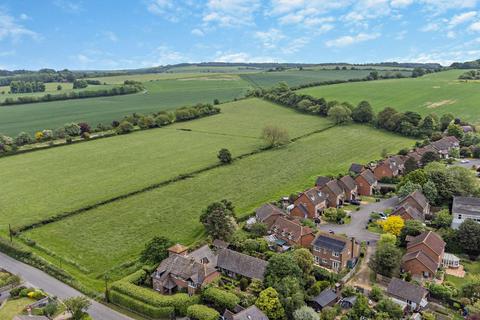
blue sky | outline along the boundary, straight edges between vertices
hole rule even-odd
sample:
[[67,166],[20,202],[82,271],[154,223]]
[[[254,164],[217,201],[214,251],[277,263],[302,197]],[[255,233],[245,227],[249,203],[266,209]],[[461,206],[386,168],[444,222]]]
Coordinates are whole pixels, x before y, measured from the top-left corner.
[[22,0],[1,0],[0,5],[0,68],[13,69],[65,68],[74,69],[110,69],[146,67],[184,62],[219,61],[232,62],[302,62],[306,63],[339,62],[359,63],[389,61],[438,62],[445,64],[453,62],[480,58],[480,0],[221,0],[95,0]]

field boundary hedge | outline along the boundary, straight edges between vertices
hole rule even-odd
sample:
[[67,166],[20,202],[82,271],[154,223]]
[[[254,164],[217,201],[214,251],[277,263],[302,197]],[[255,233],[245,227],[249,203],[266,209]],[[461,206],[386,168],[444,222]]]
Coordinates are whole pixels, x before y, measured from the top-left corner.
[[[147,312],[149,312],[148,316],[155,314],[162,316],[169,315],[173,312],[177,315],[185,316],[189,306],[199,303],[201,299],[199,295],[190,296],[185,293],[179,293],[172,295],[162,295],[151,289],[139,286],[136,282],[150,275],[144,270],[139,270],[122,279],[112,283],[109,292],[109,297],[112,302],[127,309],[132,309],[137,312],[136,308],[146,305],[150,307]],[[141,308],[138,312],[144,314]]]

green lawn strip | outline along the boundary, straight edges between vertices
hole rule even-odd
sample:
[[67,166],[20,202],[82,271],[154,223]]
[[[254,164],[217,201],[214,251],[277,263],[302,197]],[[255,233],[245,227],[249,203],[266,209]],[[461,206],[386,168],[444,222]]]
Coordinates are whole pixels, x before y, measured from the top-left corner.
[[[8,223],[12,224],[13,228],[40,221],[49,217],[66,213],[135,191],[163,181],[217,164],[216,154],[220,148],[226,147],[231,151],[234,157],[254,151],[262,145],[262,140],[253,137],[258,136],[264,125],[271,123],[282,125],[297,136],[318,128],[331,126],[326,119],[301,114],[255,98],[234,103],[222,105],[223,113],[218,115],[189,122],[181,123],[165,128],[142,131],[132,134],[24,154],[0,159],[0,178],[5,191],[0,194],[0,232],[6,234]],[[195,128],[241,135],[242,133],[251,137],[222,136],[221,134],[207,134],[203,132],[195,132]],[[193,131],[182,131],[177,129],[191,126]],[[21,189],[22,197],[17,196]],[[230,112],[234,112],[235,116],[230,116]]]
[[25,307],[34,302],[34,301],[28,298],[19,298],[21,299],[12,300],[8,300],[5,305],[1,308],[0,309],[0,319],[3,319],[8,320],[13,319],[14,316],[19,315],[21,314]]
[[106,270],[137,257],[145,242],[156,235],[165,235],[173,241],[190,244],[204,237],[202,226],[198,223],[198,216],[209,203],[226,198],[234,202],[239,216],[247,215],[264,202],[301,190],[312,185],[317,175],[334,174],[346,172],[351,162],[365,162],[379,157],[384,147],[390,152],[412,145],[413,141],[402,137],[382,132],[366,126],[353,125],[346,127],[338,127],[307,137],[280,149],[268,151],[240,160],[229,166],[223,166],[206,172],[195,177],[103,206],[43,227],[26,232],[24,236],[30,238],[59,255],[72,260],[92,271],[91,276],[96,277]]
[[47,129],[55,129],[69,122],[80,122],[84,121],[94,127],[99,123],[110,123],[114,120],[120,120],[125,116],[134,112],[141,113],[149,113],[172,109],[183,106],[189,106],[200,102],[212,103],[215,98],[223,102],[244,96],[251,85],[237,76],[232,80],[214,80],[201,78],[189,80],[171,79],[148,82],[144,83],[147,93],[141,93],[128,95],[58,101],[0,107],[0,132],[14,136],[23,131],[32,133],[38,130]]
[[328,100],[346,101],[356,104],[363,100],[369,101],[376,112],[380,111],[386,107],[393,107],[400,111],[415,111],[423,115],[434,113],[440,115],[450,112],[464,120],[476,123],[480,122],[480,106],[478,102],[480,98],[480,83],[472,82],[461,82],[456,79],[466,70],[451,70],[443,72],[429,74],[419,78],[411,78],[362,82],[313,87],[300,90],[299,93],[307,94],[318,97],[323,97]]
[[462,287],[469,282],[473,280],[477,280],[479,278],[480,274],[480,261],[472,261],[468,259],[462,259],[461,261],[461,265],[463,265],[466,272],[465,276],[464,278],[460,278],[455,276],[445,274],[445,278],[446,280],[451,282],[456,286],[459,291]]

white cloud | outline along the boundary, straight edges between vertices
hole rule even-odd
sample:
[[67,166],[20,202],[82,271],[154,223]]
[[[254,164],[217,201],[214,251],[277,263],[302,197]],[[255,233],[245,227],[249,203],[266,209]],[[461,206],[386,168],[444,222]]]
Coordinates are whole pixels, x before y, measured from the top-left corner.
[[347,46],[366,41],[373,40],[379,37],[381,35],[378,33],[369,34],[363,33],[359,33],[359,34],[351,36],[343,36],[336,39],[330,40],[324,44],[328,47],[343,47]]
[[21,24],[17,22],[15,18],[5,12],[0,10],[0,40],[9,38],[15,41],[19,41],[23,37],[28,37],[34,40],[38,40],[41,38],[39,34],[27,28]]
[[423,32],[427,32],[436,31],[440,29],[440,28],[439,24],[435,23],[430,23],[419,29]]
[[406,34],[407,34],[407,31],[405,30],[398,32],[395,37],[396,40],[402,40],[404,39]]
[[149,0],[147,3],[147,10],[151,13],[159,16],[171,22],[178,22],[182,13],[183,7],[177,3],[177,4],[172,0]]
[[248,62],[252,63],[257,62],[257,63],[264,62],[278,62],[278,59],[275,59],[271,57],[253,57],[249,54],[244,52],[238,52],[234,53],[230,52],[223,52],[219,51],[216,56],[215,61],[219,62],[244,63]]
[[480,21],[476,21],[478,22],[473,23],[469,26],[469,30],[472,31],[476,32],[480,32]]
[[472,20],[477,14],[477,12],[475,11],[470,11],[460,14],[456,15],[452,17],[449,23],[449,27],[452,28],[456,27],[456,26],[467,22]]
[[75,57],[79,63],[83,64],[87,64],[95,61],[89,57],[83,54],[79,54],[75,56]]
[[21,14],[20,14],[19,18],[22,20],[29,20],[30,18],[27,14],[23,13]]
[[295,39],[291,42],[285,45],[283,49],[282,48],[282,53],[287,54],[292,54],[297,52],[310,42],[310,39],[309,39],[305,37],[300,37],[302,38],[297,38]]
[[467,61],[477,59],[480,54],[480,50],[447,50],[427,52],[406,56],[387,59],[388,61],[409,62],[425,63],[436,62],[441,64],[447,66],[454,62],[463,61]]
[[425,5],[426,9],[435,13],[436,14],[441,14],[449,10],[455,9],[454,10],[470,8],[475,8],[477,4],[478,0],[420,0],[420,3]]
[[254,37],[260,41],[264,47],[269,49],[276,48],[278,42],[285,38],[284,34],[279,30],[275,28],[272,28],[267,31],[258,31],[254,33]]
[[191,33],[193,35],[200,36],[204,36],[204,32],[200,29],[196,28],[192,30]]
[[208,0],[207,9],[203,16],[203,22],[208,25],[209,24],[218,25],[221,27],[233,27],[249,25],[254,25],[254,13],[260,8],[260,4],[259,0]]
[[413,0],[392,0],[390,3],[390,5],[394,8],[404,8],[412,4],[413,2]]
[[456,33],[453,31],[448,31],[446,35],[446,37],[450,39],[454,39],[456,37]]
[[79,1],[58,0],[56,0],[52,3],[63,10],[67,12],[74,13],[78,13],[84,10],[81,2]]

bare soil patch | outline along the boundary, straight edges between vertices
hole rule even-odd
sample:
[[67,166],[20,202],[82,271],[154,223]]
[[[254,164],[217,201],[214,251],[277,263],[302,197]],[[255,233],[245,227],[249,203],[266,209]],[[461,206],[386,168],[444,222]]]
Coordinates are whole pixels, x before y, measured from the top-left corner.
[[424,105],[428,108],[430,109],[434,109],[442,106],[454,104],[457,101],[453,99],[446,99],[448,100],[443,100],[436,102],[430,102],[430,101],[425,103]]

